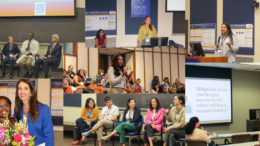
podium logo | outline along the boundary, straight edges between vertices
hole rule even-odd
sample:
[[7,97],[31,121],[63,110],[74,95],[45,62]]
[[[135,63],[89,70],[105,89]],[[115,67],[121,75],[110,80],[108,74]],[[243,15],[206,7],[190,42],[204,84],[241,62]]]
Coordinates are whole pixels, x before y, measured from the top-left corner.
[[141,5],[145,0],[138,0],[138,1]]

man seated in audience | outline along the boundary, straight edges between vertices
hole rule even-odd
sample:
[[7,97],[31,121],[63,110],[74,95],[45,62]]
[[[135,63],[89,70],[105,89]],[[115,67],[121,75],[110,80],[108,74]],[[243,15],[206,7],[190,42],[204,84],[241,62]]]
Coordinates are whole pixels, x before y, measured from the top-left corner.
[[97,84],[101,84],[101,82],[104,77],[104,70],[100,69],[99,68],[99,72],[97,76],[96,77],[96,82]]
[[176,78],[175,83],[172,85],[175,86],[177,88],[177,92],[180,93],[182,93],[183,87],[184,89],[184,84],[182,83],[180,83],[180,79],[178,78]]
[[142,94],[144,90],[144,88],[140,85],[141,81],[142,80],[138,78],[136,82],[137,83],[133,85],[133,90],[134,88],[135,93],[140,94]]
[[2,74],[0,78],[1,79],[5,77],[5,73],[6,65],[9,61],[10,64],[10,73],[9,78],[12,79],[13,77],[13,66],[15,62],[18,58],[20,54],[20,51],[17,44],[13,43],[13,38],[14,37],[10,36],[6,39],[8,39],[8,43],[5,44],[1,52],[2,56],[3,63]]
[[107,90],[110,86],[108,77],[108,73],[106,73],[104,78],[101,80],[101,84],[103,87],[104,91],[108,91]]
[[55,35],[52,35],[52,44],[48,46],[47,53],[39,58],[39,59],[36,60],[35,65],[35,77],[38,78],[38,73],[40,68],[40,64],[43,64],[44,66],[44,70],[45,78],[49,78],[48,77],[49,66],[53,65],[53,60],[59,57],[60,57],[61,53],[62,46],[58,43],[59,37],[57,34],[53,34]]
[[89,136],[93,131],[97,131],[97,139],[99,142],[99,146],[101,146],[102,143],[101,142],[102,139],[101,138],[103,135],[103,129],[106,128],[113,128],[114,121],[116,121],[118,116],[119,116],[119,108],[115,105],[113,103],[110,97],[106,96],[104,100],[105,100],[105,102],[106,106],[102,108],[101,115],[100,114],[100,119],[95,126],[93,126],[91,130],[82,134],[85,136]]
[[69,85],[73,84],[73,81],[70,77],[66,72],[66,70],[63,70],[63,86],[71,86]]
[[170,91],[172,94],[176,94],[177,92],[177,88],[175,86],[173,87],[172,88]]

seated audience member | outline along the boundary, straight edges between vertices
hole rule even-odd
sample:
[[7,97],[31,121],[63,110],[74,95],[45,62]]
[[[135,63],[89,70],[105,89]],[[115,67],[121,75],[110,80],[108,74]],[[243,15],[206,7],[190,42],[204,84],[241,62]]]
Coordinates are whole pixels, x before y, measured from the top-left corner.
[[127,80],[129,80],[131,77],[132,79],[133,71],[130,72],[128,76],[127,75],[127,68],[126,70],[125,66],[123,62],[123,58],[122,55],[116,55],[112,57],[111,66],[110,68],[109,66],[108,72],[110,87],[108,91],[109,94],[122,94],[126,93],[125,88],[126,88]]
[[21,55],[19,59],[18,58],[17,63],[21,69],[23,74],[23,77],[26,78],[28,77],[29,78],[33,77],[34,73],[33,66],[34,68],[35,62],[35,56],[38,54],[39,50],[39,43],[34,38],[34,32],[33,34],[32,32],[28,34],[27,38],[28,39],[23,42],[21,50]]
[[67,73],[72,80],[76,74],[73,72],[73,67],[74,66],[70,65],[69,64]]
[[201,129],[198,129],[198,128],[200,125],[199,119],[196,117],[192,117],[186,125],[185,128],[185,139],[188,140],[202,140],[207,142],[208,146],[212,146],[214,145],[214,141],[211,141],[209,135],[209,133],[204,131],[204,129],[202,126]]
[[168,85],[170,90],[172,88],[171,84],[169,82],[169,78],[167,77],[165,77],[163,82],[162,83],[163,86],[166,82]]
[[76,137],[76,141],[75,141],[70,144],[74,145],[78,145],[82,142],[84,142],[86,138],[83,134],[86,131],[83,129],[90,128],[91,128],[91,123],[96,120],[98,119],[99,113],[98,107],[95,106],[95,103],[93,99],[92,98],[88,98],[86,101],[85,105],[82,109],[80,117],[77,121]]
[[141,95],[144,91],[144,88],[140,85],[141,81],[142,80],[138,78],[136,82],[137,83],[133,85],[134,91],[136,93],[140,93]]
[[95,48],[102,48],[100,47],[105,48],[106,47],[107,39],[105,34],[103,30],[101,29],[99,29],[96,34],[95,43]]
[[103,135],[103,129],[106,128],[113,128],[114,121],[116,121],[118,116],[119,116],[119,108],[117,106],[113,105],[111,98],[107,96],[107,97],[104,98],[105,102],[106,106],[102,108],[100,119],[98,123],[94,125],[90,131],[83,133],[84,136],[88,136],[94,131],[98,132],[97,133],[97,139],[99,142],[99,146],[101,146],[101,138]]
[[135,92],[134,88],[133,88],[131,83],[130,82],[129,80],[126,86],[126,89],[125,89],[127,92],[127,94],[134,94],[134,90]]
[[158,93],[168,94],[168,87],[166,85],[162,85],[161,88],[162,90]]
[[73,79],[74,85],[75,86],[84,86],[84,85],[86,81],[86,79],[84,75],[84,71],[81,69],[79,70],[78,71],[76,75],[75,75]]
[[178,78],[176,78],[175,83],[172,85],[175,86],[177,88],[177,92],[180,93],[181,93],[181,90],[183,90],[184,84],[182,83],[180,83],[180,79]]
[[177,88],[175,86],[171,88],[170,93],[175,94],[177,93]]
[[160,85],[159,77],[157,76],[156,75],[152,81],[152,86],[153,88],[154,84],[158,83]]
[[106,140],[110,139],[113,135],[118,134],[120,139],[120,144],[123,146],[125,146],[125,133],[128,132],[136,132],[136,134],[138,130],[138,126],[141,122],[141,112],[140,108],[135,106],[136,104],[136,102],[134,98],[130,98],[129,100],[128,98],[127,108],[124,110],[123,119],[119,125],[115,128],[113,132],[106,136],[101,137],[102,140]]
[[104,77],[104,70],[100,69],[99,68],[99,72],[97,76],[96,77],[96,82],[97,84],[101,84],[101,81]]
[[62,50],[62,46],[58,43],[59,37],[57,34],[53,34],[55,35],[52,35],[52,44],[48,46],[48,48],[47,53],[43,56],[42,56],[38,59],[36,60],[35,65],[35,77],[38,78],[38,73],[40,68],[40,64],[43,64],[44,66],[44,70],[45,78],[49,78],[48,77],[49,66],[53,65],[53,60],[59,57],[60,57],[61,52]]
[[179,96],[175,96],[174,101],[174,105],[176,105],[169,110],[168,108],[165,113],[166,113],[166,118],[168,122],[172,122],[174,124],[172,125],[167,127],[165,131],[166,131],[165,134],[164,145],[162,146],[168,146],[166,145],[173,146],[175,141],[175,137],[185,137],[185,109],[184,104],[185,106],[185,100],[183,96],[181,95],[177,95]]
[[67,73],[66,75],[66,70],[63,70],[63,86],[69,86],[74,83],[73,82],[73,81]]
[[4,78],[5,76],[6,65],[9,61],[10,65],[10,73],[9,78],[12,79],[13,77],[13,67],[15,62],[18,58],[20,54],[20,48],[19,50],[18,45],[13,42],[13,38],[14,37],[10,36],[7,38],[8,42],[8,43],[5,44],[1,52],[2,56],[3,63],[2,72],[2,76],[1,74],[0,79]]
[[[150,107],[147,111],[146,122],[145,126],[144,139],[144,145],[147,146],[148,146],[148,143],[151,146],[153,146],[153,142],[152,137],[153,139],[153,134],[157,132],[161,132],[161,127],[163,123],[164,125],[164,110],[165,109],[161,108],[159,100],[155,97],[151,99],[150,103]],[[162,132],[164,132],[164,127],[163,130]]]
[[160,89],[159,84],[160,83],[158,83],[154,84],[154,85],[151,92],[153,94],[157,94],[159,91],[159,87]]
[[104,90],[108,89],[110,85],[109,84],[108,73],[106,73],[105,76],[101,81],[101,85],[103,86]]

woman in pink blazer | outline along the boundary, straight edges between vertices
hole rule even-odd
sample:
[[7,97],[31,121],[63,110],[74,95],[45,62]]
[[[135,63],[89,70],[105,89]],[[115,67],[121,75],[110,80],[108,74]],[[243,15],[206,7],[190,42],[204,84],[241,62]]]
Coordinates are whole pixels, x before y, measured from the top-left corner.
[[[150,103],[150,107],[147,111],[146,122],[144,136],[144,142],[145,146],[149,146],[148,145],[149,142],[150,146],[153,146],[153,140],[152,142],[153,133],[157,132],[161,132],[161,125],[164,124],[164,110],[165,109],[161,108],[159,101],[156,97],[155,97],[151,99]],[[164,129],[163,127],[163,131],[164,133]]]

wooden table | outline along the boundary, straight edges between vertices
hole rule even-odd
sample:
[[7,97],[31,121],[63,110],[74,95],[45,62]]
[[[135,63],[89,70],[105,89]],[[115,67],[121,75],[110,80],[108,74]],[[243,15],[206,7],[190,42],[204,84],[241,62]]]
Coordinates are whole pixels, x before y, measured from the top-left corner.
[[213,135],[208,136],[212,139],[219,139],[230,138],[233,136],[231,135],[244,134],[250,134],[251,136],[258,135],[260,132],[260,131],[256,131],[252,132],[247,132],[237,133],[223,134],[219,134],[219,137],[213,137]]
[[[228,63],[228,57],[207,57],[193,56],[185,56],[185,58],[190,59],[199,60],[200,63]],[[188,63],[187,61],[186,63]]]

